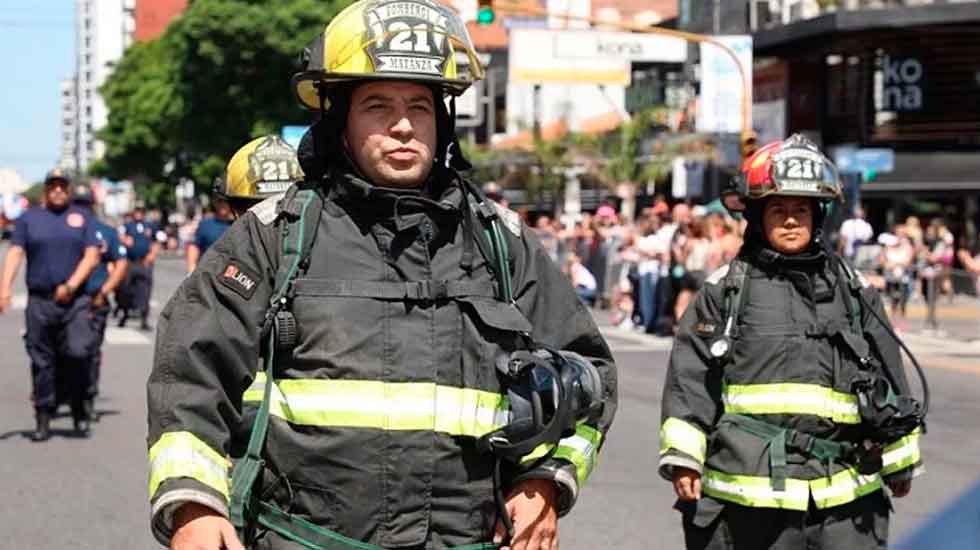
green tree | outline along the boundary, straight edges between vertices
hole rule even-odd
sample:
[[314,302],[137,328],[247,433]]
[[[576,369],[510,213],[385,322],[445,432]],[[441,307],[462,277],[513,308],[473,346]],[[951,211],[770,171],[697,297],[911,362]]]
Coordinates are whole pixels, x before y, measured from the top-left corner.
[[304,46],[322,31],[328,21],[351,0],[195,0],[181,17],[175,20],[160,39],[130,47],[101,90],[109,111],[109,122],[98,134],[107,145],[105,159],[95,167],[100,175],[116,179],[132,178],[145,199],[159,200],[159,193],[151,191],[153,182],[174,185],[180,178],[191,177],[198,185],[198,192],[206,192],[228,158],[251,138],[278,132],[283,125],[309,124],[313,117],[296,103],[291,91],[290,78],[299,68],[298,61]]

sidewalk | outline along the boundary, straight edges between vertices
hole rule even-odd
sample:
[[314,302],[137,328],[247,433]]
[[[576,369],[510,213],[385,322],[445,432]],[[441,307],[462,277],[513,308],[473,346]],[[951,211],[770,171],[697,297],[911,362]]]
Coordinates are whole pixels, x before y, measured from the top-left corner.
[[[955,338],[951,333],[942,331],[934,332],[922,329],[924,318],[912,319],[913,307],[909,306],[909,329],[899,333],[904,343],[923,363],[927,363],[931,366],[944,366],[948,364],[951,368],[960,369],[980,370],[980,332],[968,328],[980,326],[980,320],[976,317],[965,319],[957,322],[957,333]],[[672,339],[646,334],[640,330],[620,328],[612,325],[610,318],[610,311],[591,309],[593,317],[614,351],[621,348],[618,344],[622,342],[629,342],[628,351],[635,351],[645,349],[649,351],[669,350],[672,346]],[[940,321],[940,327],[949,326]],[[907,358],[903,355],[903,359],[907,362]]]

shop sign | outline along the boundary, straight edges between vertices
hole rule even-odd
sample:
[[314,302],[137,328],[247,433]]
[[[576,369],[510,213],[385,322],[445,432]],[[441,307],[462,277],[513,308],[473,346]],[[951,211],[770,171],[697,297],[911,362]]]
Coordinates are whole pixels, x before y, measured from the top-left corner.
[[923,107],[924,67],[921,61],[915,58],[907,57],[894,57],[885,55],[881,61],[881,68],[883,75],[882,111],[920,111]]

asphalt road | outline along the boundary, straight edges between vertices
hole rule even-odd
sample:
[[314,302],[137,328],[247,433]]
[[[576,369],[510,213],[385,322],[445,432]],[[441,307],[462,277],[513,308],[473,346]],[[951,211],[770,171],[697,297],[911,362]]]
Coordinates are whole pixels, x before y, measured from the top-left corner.
[[[69,416],[55,420],[55,437],[43,444],[32,444],[24,435],[33,425],[28,364],[21,340],[24,311],[17,309],[0,318],[0,448],[0,493],[5,497],[0,516],[0,549],[83,549],[88,550],[158,548],[148,531],[144,384],[152,362],[152,335],[132,329],[110,329],[106,346],[102,391],[96,406],[102,417],[88,440],[71,437]],[[563,550],[652,550],[684,548],[670,488],[655,472],[658,444],[659,406],[669,342],[611,329],[607,334],[620,368],[620,409],[597,470],[572,513],[559,524]],[[940,344],[922,346],[932,386],[934,404],[925,445],[927,474],[917,480],[910,496],[894,502],[893,541],[900,538],[971,484],[980,471],[980,439],[976,419],[980,417],[980,355],[956,351]],[[158,312],[182,276],[182,263],[166,259],[157,266],[154,296]]]

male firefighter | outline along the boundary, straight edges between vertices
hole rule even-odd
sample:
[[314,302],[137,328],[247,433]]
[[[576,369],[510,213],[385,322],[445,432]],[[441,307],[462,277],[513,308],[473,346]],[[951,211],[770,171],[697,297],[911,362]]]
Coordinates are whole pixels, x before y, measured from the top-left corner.
[[291,187],[284,198],[265,200],[229,228],[182,285],[160,316],[154,368],[148,382],[150,483],[153,533],[173,549],[308,548],[375,550],[397,548],[491,550],[500,542],[519,550],[553,550],[558,547],[557,518],[569,511],[591,471],[616,407],[615,365],[591,316],[531,232],[513,212],[495,208],[458,171],[466,166],[455,139],[451,101],[483,74],[462,21],[450,8],[428,0],[391,3],[363,0],[342,11],[306,51],[307,69],[292,78],[296,95],[304,106],[321,114],[299,155],[306,181]]
[[227,166],[225,177],[217,179],[213,192],[215,216],[201,221],[195,233],[194,241],[188,245],[186,258],[188,274],[195,269],[203,253],[220,238],[233,221],[243,216],[248,209],[269,197],[281,196],[292,183],[301,179],[303,174],[297,158],[295,149],[275,134],[254,139],[239,149],[232,157]]
[[921,463],[918,441],[924,410],[911,396],[900,358],[899,343],[887,321],[878,294],[823,244],[820,230],[828,203],[841,198],[841,187],[833,164],[806,137],[798,135],[763,146],[745,161],[734,193],[726,198],[726,205],[743,211],[748,223],[745,244],[736,259],[710,277],[681,319],[664,386],[659,473],[674,484],[688,549],[874,549],[886,547],[890,503],[881,486],[887,485],[895,497],[906,496]]

